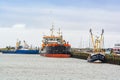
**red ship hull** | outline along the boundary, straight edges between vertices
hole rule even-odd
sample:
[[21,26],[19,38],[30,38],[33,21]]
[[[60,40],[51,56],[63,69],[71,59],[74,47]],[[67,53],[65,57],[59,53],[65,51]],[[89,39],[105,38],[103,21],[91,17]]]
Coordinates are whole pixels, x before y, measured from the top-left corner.
[[61,58],[68,58],[72,56],[69,54],[63,54],[65,53],[61,54],[54,53],[56,54],[51,54],[47,53],[49,54],[46,53],[44,54],[39,54],[42,56],[48,57]]

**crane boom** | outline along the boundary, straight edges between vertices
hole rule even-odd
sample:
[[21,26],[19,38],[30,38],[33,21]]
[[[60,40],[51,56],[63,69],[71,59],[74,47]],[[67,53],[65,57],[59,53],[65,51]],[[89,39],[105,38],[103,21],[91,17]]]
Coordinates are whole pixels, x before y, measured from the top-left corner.
[[102,29],[102,33],[101,33],[100,37],[98,36],[97,35],[95,40],[92,32],[92,29],[90,29],[90,33],[93,46],[93,50],[95,53],[103,51],[102,50],[103,46],[104,36],[103,38],[104,29]]

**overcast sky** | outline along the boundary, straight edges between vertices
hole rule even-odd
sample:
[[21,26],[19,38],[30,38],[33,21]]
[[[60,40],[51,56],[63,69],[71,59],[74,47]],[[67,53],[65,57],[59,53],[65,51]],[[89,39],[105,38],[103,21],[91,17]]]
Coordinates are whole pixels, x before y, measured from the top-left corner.
[[14,46],[17,39],[21,40],[25,40],[30,44],[34,45],[35,46],[40,46],[41,44],[42,37],[44,34],[47,35],[49,34],[49,30],[51,27],[52,23],[54,23],[55,29],[58,30],[58,28],[61,28],[63,35],[66,40],[70,42],[72,47],[88,47],[89,43],[89,29],[92,28],[94,34],[101,34],[101,30],[104,29],[105,31],[104,35],[105,41],[105,47],[114,47],[115,42],[116,43],[120,43],[120,0],[0,0],[0,37],[1,35],[0,43],[0,47],[4,47],[8,45]]

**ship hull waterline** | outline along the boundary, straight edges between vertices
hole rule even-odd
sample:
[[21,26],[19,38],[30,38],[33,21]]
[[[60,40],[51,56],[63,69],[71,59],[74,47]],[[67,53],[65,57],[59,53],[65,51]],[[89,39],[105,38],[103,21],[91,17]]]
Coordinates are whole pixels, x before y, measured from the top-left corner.
[[9,51],[2,51],[3,54],[39,54],[39,50],[19,50],[11,51],[7,50]]
[[99,53],[99,54],[90,55],[87,60],[89,61],[87,62],[97,62],[101,63],[105,62],[105,56],[104,55]]
[[60,46],[48,46],[43,49],[45,50],[42,50],[40,54],[41,56],[50,57],[63,58],[67,58],[71,57],[71,51],[70,53],[71,48],[69,47],[67,47],[62,45]]
[[51,53],[43,53],[39,55],[47,57],[60,58],[68,58],[72,56],[70,54],[66,54],[62,53],[64,54],[55,53],[49,54]]

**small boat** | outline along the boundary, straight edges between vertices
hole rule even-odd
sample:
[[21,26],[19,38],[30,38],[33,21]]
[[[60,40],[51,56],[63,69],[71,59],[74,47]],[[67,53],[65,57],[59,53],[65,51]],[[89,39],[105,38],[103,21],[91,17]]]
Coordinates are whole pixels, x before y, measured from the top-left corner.
[[104,41],[102,40],[104,40],[103,36],[104,30],[102,30],[102,33],[100,37],[96,36],[96,39],[94,39],[94,37],[92,33],[92,30],[90,29],[91,38],[93,45],[93,53],[90,53],[90,54],[87,59],[89,63],[90,62],[104,62],[105,61],[105,57],[104,50],[103,47],[102,49]]
[[96,54],[95,55],[94,53],[90,55],[87,60],[89,61],[87,62],[104,62],[105,58],[105,56],[104,55],[100,53]]
[[39,54],[39,49],[35,49],[29,48],[29,46],[24,40],[24,46],[21,45],[21,41],[17,41],[15,49],[4,50],[0,51],[4,54],[4,53],[7,54]]
[[51,35],[49,36],[43,36],[42,45],[41,51],[40,55],[48,57],[64,58],[67,58],[71,56],[71,45],[67,42],[64,40],[63,41],[63,36],[62,36],[59,28],[58,36],[55,36],[53,33],[54,29],[52,24]]

